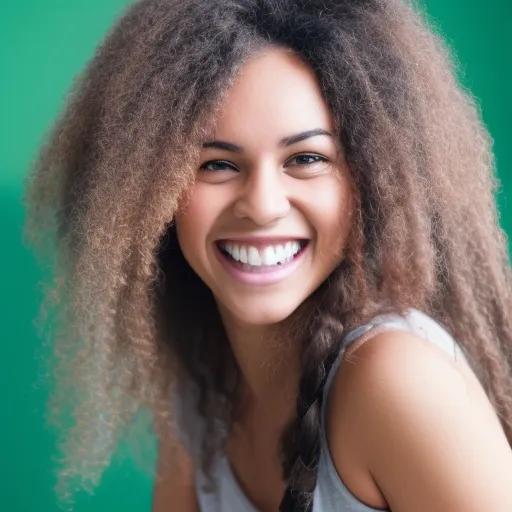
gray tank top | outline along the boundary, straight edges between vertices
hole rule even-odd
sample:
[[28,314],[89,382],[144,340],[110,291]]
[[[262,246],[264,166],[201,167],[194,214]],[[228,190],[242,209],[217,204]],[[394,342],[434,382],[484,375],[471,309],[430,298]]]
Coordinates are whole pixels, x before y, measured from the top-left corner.
[[[405,317],[395,314],[386,314],[375,317],[370,322],[351,331],[344,337],[341,351],[328,376],[324,390],[323,404],[327,404],[327,397],[344,351],[350,344],[375,326],[383,326],[410,331],[444,349],[455,359],[465,358],[461,348],[449,333],[435,320],[418,310],[410,309]],[[195,487],[201,512],[258,512],[255,506],[251,503],[238,484],[229,462],[225,455],[219,454],[212,467],[212,474],[216,487],[213,491],[208,491],[208,481],[202,471],[200,463],[196,464]],[[313,512],[374,512],[378,510],[365,504],[353,495],[338,475],[331,457],[324,428],[325,408],[322,412],[321,447],[316,487],[314,493]],[[182,440],[195,460],[199,460],[198,448],[201,444],[201,421],[195,412],[191,400],[184,400],[184,396],[180,392],[181,398],[177,402],[178,423],[181,427]]]

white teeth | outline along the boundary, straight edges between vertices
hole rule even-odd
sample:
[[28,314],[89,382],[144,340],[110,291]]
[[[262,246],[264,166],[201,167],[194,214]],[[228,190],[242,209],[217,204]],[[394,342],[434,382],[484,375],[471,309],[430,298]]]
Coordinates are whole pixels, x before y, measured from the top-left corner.
[[233,251],[232,256],[235,260],[240,261],[240,249],[238,245],[234,245],[233,247]]
[[275,248],[275,252],[277,261],[282,261],[286,259],[286,253],[284,247],[281,245],[280,245]]
[[272,266],[285,263],[291,260],[300,250],[302,245],[297,241],[290,241],[283,245],[267,246],[259,250],[255,247],[225,242],[221,244],[222,248],[226,252],[235,260],[253,266]]
[[276,265],[279,260],[277,259],[277,255],[275,249],[271,246],[267,246],[263,251],[262,257],[263,263],[263,264],[267,266]]
[[262,259],[260,256],[259,252],[256,248],[252,246],[248,248],[248,264],[255,266],[261,266],[262,264]]
[[[248,263],[248,257],[247,250],[245,246],[240,246],[239,251],[239,261],[243,263]],[[232,252],[231,254],[230,252],[231,256],[233,256]]]

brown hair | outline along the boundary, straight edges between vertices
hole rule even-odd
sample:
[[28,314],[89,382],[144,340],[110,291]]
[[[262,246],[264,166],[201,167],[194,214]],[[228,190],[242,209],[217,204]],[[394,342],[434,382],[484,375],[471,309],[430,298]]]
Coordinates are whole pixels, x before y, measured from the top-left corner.
[[[57,385],[48,408],[64,414],[67,405],[73,407],[75,424],[64,431],[60,495],[65,496],[64,483],[77,475],[94,485],[135,413],[145,407],[153,412],[162,431],[172,427],[171,393],[176,380],[190,378],[200,390],[198,408],[210,426],[216,416],[228,417],[236,404],[239,376],[210,292],[185,262],[174,234],[173,217],[183,195],[193,183],[201,141],[214,124],[215,112],[241,66],[264,45],[290,48],[313,67],[336,122],[355,185],[358,206],[347,249],[347,257],[311,298],[314,307],[302,317],[308,328],[292,330],[304,345],[297,419],[283,435],[283,471],[296,504],[309,509],[316,478],[321,388],[342,332],[384,310],[404,311],[409,307],[419,308],[445,325],[465,350],[512,441],[511,367],[512,357],[511,280],[505,236],[499,226],[494,196],[497,187],[490,141],[473,97],[457,81],[455,64],[441,38],[435,34],[417,8],[401,0],[143,0],[130,7],[111,30],[73,88],[73,93],[53,128],[26,183],[27,240],[55,262],[41,318],[51,324],[57,364],[53,369]],[[212,428],[205,445],[205,467],[212,455],[215,433]]]

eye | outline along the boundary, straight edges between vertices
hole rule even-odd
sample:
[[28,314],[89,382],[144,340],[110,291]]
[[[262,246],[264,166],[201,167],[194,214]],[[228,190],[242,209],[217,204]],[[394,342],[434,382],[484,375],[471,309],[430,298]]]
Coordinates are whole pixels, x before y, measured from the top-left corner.
[[306,166],[320,162],[326,162],[327,158],[317,154],[300,154],[294,156],[286,162],[285,167],[292,165]]
[[225,161],[219,160],[211,160],[213,161],[208,161],[204,163],[199,167],[200,171],[209,172],[229,171],[233,171],[237,172],[237,169],[231,164]]
[[328,158],[322,155],[314,153],[302,153],[300,154],[294,155],[287,160],[284,166],[286,169],[286,174],[297,179],[308,179],[318,177],[330,172],[332,169],[332,161]]

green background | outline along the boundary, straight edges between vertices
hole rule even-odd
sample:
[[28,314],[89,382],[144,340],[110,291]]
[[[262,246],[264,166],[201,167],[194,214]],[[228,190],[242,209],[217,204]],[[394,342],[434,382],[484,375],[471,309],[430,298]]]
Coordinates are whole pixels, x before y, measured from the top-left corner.
[[[0,387],[4,414],[0,424],[1,455],[0,460],[0,509],[7,511],[53,511],[58,509],[52,489],[55,482],[52,459],[55,454],[55,435],[44,427],[43,412],[48,389],[36,381],[39,370],[35,354],[40,343],[33,323],[41,296],[38,282],[42,275],[31,252],[20,241],[24,213],[21,204],[22,182],[44,132],[56,114],[73,78],[92,55],[94,48],[113,20],[129,2],[121,0],[0,0],[0,199],[2,231],[0,259],[3,272],[0,297],[0,319],[3,332],[0,347]],[[494,138],[499,178],[503,184],[498,199],[502,225],[509,236],[512,232],[512,207],[507,204],[507,197],[512,197],[512,151],[510,147],[512,108],[510,97],[512,12],[510,0],[422,0],[427,10],[454,49],[463,70],[462,80],[478,98],[484,120]],[[130,512],[150,509],[152,480],[148,473],[140,469],[128,452],[121,449],[112,466],[106,473],[94,496],[80,495],[75,511],[79,512],[104,510]],[[147,458],[154,461],[154,444]]]

